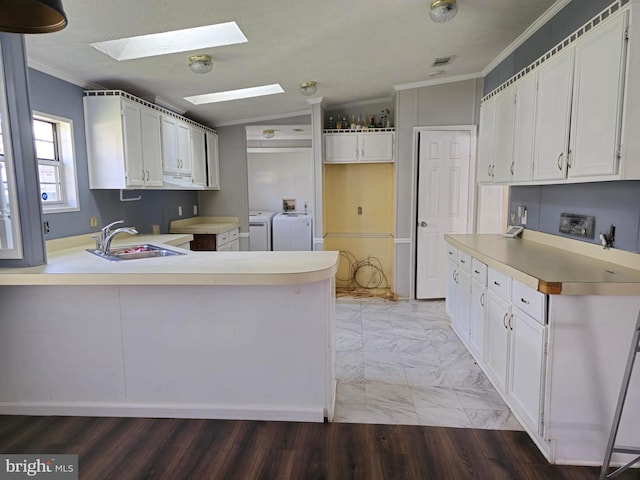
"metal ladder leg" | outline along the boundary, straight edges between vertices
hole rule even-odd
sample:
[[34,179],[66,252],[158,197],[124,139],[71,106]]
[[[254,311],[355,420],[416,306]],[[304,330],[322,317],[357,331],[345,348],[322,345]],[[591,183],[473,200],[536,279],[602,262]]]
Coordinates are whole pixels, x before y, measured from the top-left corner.
[[[631,377],[637,353],[640,351],[640,312],[639,312],[627,363],[624,374],[610,434],[599,480],[603,480],[606,478],[613,478],[625,471],[640,460],[640,448],[626,446],[614,445],[620,424],[621,417],[628,390]],[[627,453],[639,455],[630,462],[607,475],[611,459],[613,453]]]

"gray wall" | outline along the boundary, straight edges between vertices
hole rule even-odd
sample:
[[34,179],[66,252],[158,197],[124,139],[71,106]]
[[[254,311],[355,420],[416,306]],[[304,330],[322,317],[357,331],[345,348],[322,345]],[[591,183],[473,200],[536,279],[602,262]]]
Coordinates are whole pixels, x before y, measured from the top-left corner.
[[[640,253],[639,233],[640,229],[640,181],[621,181],[619,182],[609,182],[519,187],[512,187],[509,212],[516,211],[517,206],[522,205],[527,207],[527,223],[526,228],[592,243],[600,244],[599,233],[608,233],[611,224],[616,226],[614,248]],[[596,216],[594,240],[570,236],[559,232],[560,213],[569,213]]]
[[[142,196],[142,200],[134,202],[120,202],[118,190],[90,190],[89,185],[83,107],[83,89],[64,81],[30,68],[29,73],[29,86],[32,109],[45,114],[49,114],[73,120],[74,147],[79,195],[79,212],[44,214],[44,220],[49,222],[50,232],[45,239],[51,239],[87,233],[98,229],[90,227],[90,217],[94,216],[98,217],[98,225],[102,226],[116,220],[125,220],[126,225],[135,225],[140,232],[151,233],[153,224],[158,224],[162,233],[168,232],[169,222],[174,219],[192,217],[193,205],[198,203],[197,191],[124,191],[124,198]],[[178,217],[178,206],[183,206],[183,217]]]
[[537,31],[522,45],[513,52],[494,69],[486,75],[483,96],[490,92],[514,75],[537,59],[564,39],[601,11],[611,4],[613,0],[573,0]]
[[397,144],[396,173],[396,239],[395,272],[395,290],[402,297],[414,297],[413,285],[415,274],[414,255],[415,251],[416,193],[417,169],[413,155],[414,148],[413,127],[421,126],[477,125],[479,113],[479,102],[482,90],[482,79],[398,91],[396,97],[396,140]]
[[[249,232],[248,219],[248,177],[245,127],[251,125],[311,125],[311,115],[300,116],[217,128],[219,153],[220,191],[199,191],[200,214],[204,216],[234,216],[239,218],[241,234]],[[248,250],[249,244],[246,235],[240,238],[240,250]]]

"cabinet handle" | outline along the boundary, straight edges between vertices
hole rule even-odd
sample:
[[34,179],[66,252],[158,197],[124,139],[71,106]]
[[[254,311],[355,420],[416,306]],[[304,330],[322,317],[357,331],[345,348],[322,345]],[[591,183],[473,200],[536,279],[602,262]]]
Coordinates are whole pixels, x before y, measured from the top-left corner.
[[453,255],[453,252],[452,251],[448,251],[449,256],[450,255]]
[[483,293],[485,292],[481,293],[480,299],[480,303],[482,307],[485,307],[484,298],[485,294]]
[[489,164],[487,168],[488,176],[491,177],[491,165]]
[[510,171],[511,175],[514,175],[514,163],[516,162],[512,162],[510,167]]
[[511,314],[509,318],[508,325],[509,323],[509,328],[512,332],[513,328],[512,323],[513,318],[513,314]]
[[521,298],[521,302],[527,304],[527,305],[531,303],[527,300],[523,298]]
[[142,176],[142,181],[145,181],[145,170],[143,169],[141,170]]
[[465,264],[466,262],[462,259],[461,258],[460,263]]
[[570,149],[568,153],[567,164],[568,168],[571,168],[572,166],[573,161],[572,154],[572,150]]
[[493,284],[499,287],[502,285],[496,281],[492,282],[495,283]]
[[493,179],[495,176],[495,165],[492,164],[491,167],[491,175]]
[[562,152],[559,156],[557,162],[559,170],[562,171],[562,166],[564,154],[564,152]]
[[150,178],[150,174],[149,170],[146,170],[146,180],[147,182]]
[[505,314],[503,318],[503,324],[505,329],[508,329],[506,321],[507,321],[507,318],[509,314],[508,312],[506,313]]
[[475,275],[476,274],[480,274],[480,271],[476,270],[474,270]]

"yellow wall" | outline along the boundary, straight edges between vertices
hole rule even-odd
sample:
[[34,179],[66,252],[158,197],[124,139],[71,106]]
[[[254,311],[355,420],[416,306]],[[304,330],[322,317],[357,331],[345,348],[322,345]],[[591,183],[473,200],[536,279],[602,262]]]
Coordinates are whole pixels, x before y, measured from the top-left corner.
[[[394,248],[393,237],[395,221],[395,172],[393,163],[381,163],[377,164],[345,164],[325,165],[324,172],[323,212],[325,237],[324,250],[343,250],[351,253],[360,261],[368,257],[374,257],[379,260],[389,287],[393,289]],[[348,277],[348,265],[345,259],[341,258],[337,279],[340,286],[340,280]],[[369,274],[366,269],[362,269],[358,281],[365,281]],[[362,214],[358,215],[358,207],[362,207]]]

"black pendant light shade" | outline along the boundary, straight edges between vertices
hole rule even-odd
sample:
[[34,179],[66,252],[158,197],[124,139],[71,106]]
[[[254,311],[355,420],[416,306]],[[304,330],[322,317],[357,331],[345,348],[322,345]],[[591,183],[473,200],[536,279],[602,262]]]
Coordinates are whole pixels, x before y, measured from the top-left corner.
[[67,18],[62,5],[62,0],[0,0],[0,31],[14,33],[32,34],[35,33],[49,33],[59,31],[66,27],[67,23]]

